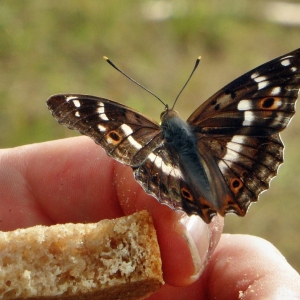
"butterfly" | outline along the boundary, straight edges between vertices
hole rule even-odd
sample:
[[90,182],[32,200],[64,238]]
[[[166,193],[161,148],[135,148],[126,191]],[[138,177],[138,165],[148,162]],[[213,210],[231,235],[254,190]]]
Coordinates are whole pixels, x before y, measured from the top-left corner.
[[279,133],[287,126],[295,112],[295,106],[300,86],[300,48],[268,62],[246,73],[227,85],[212,96],[193,112],[186,122],[180,118],[177,112],[166,105],[161,115],[161,125],[127,106],[107,99],[88,95],[72,94],[60,94],[51,96],[47,102],[48,108],[59,123],[90,137],[105,150],[107,154],[116,160],[132,167],[136,181],[141,185],[146,192],[173,209],[185,211],[188,215],[197,214],[208,224],[217,213],[223,216],[228,213],[234,213],[244,217],[250,204],[256,202],[260,193],[269,188],[269,182],[277,173],[277,169],[283,161],[283,145]]

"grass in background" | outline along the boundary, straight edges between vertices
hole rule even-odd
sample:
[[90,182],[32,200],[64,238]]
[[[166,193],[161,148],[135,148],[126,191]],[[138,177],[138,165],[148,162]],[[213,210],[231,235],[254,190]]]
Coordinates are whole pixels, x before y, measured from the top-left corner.
[[[300,47],[300,28],[269,22],[266,17],[270,11],[265,5],[272,5],[271,1],[225,1],[146,1],[73,1],[71,6],[66,1],[34,0],[30,1],[1,1],[0,6],[0,146],[4,148],[62,138],[77,134],[57,124],[47,109],[45,102],[50,95],[58,93],[74,93],[91,94],[113,99],[142,112],[157,120],[163,108],[155,99],[131,83],[110,67],[102,58],[104,54],[114,61],[117,65],[168,103],[172,103],[190,73],[197,56],[202,55],[200,66],[179,100],[177,108],[183,118],[187,118],[204,100],[232,80],[253,68],[273,58]],[[287,148],[285,155],[286,161],[268,192],[263,194],[259,203],[251,207],[246,219],[230,215],[226,220],[226,232],[258,235],[274,243],[296,269],[300,271],[298,232],[300,226],[299,203],[300,154],[298,150],[300,143],[300,116],[296,115],[287,131],[282,135]]]

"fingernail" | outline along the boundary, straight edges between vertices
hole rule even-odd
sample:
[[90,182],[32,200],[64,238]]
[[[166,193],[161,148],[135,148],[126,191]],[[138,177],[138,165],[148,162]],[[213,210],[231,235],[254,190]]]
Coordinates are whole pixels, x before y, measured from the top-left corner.
[[180,223],[185,227],[183,234],[187,242],[195,268],[194,274],[191,276],[191,280],[196,280],[201,274],[207,262],[206,262],[209,245],[210,235],[207,224],[198,216],[194,215],[190,217],[186,215],[180,219]]

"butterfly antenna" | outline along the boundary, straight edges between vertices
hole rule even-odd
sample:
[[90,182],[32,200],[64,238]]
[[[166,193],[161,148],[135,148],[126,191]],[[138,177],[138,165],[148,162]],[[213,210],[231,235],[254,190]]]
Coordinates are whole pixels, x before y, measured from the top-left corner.
[[183,91],[190,80],[192,76],[197,68],[200,62],[201,56],[199,56],[196,61],[193,69],[185,84],[184,85],[177,96],[172,107],[172,109],[174,108],[177,101],[179,97]]
[[135,80],[129,76],[117,67],[108,57],[104,56],[103,57],[111,66],[122,74],[130,80],[136,84],[149,93],[159,100],[166,108],[168,107],[161,99],[148,89],[146,88]]

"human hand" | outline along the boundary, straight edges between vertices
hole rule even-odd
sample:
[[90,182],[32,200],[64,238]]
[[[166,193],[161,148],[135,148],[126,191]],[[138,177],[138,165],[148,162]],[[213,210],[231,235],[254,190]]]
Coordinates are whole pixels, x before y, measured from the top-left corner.
[[[188,218],[159,203],[145,192],[133,178],[132,169],[116,162],[108,157],[101,148],[87,137],[74,138],[1,150],[0,155],[1,164],[0,179],[1,196],[0,207],[0,230],[13,230],[17,228],[33,226],[38,224],[49,225],[60,223],[97,222],[102,219],[117,218],[146,208],[153,218],[158,237],[163,264],[164,279],[166,283],[157,294],[152,295],[149,299],[239,299],[290,299],[300,297],[300,279],[297,273],[271,244],[259,238],[239,235],[223,235],[218,245],[224,222],[219,216],[208,226],[198,217]],[[198,278],[211,254],[212,256],[201,277]]]

